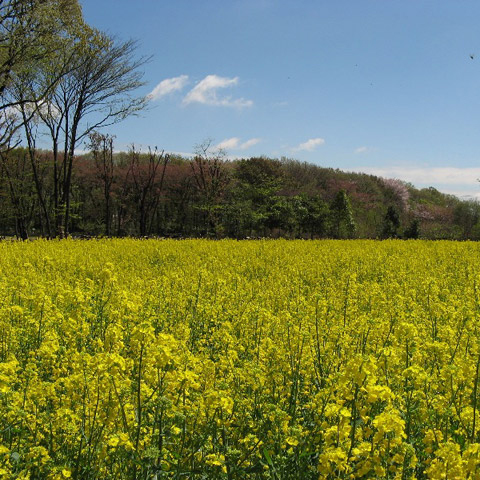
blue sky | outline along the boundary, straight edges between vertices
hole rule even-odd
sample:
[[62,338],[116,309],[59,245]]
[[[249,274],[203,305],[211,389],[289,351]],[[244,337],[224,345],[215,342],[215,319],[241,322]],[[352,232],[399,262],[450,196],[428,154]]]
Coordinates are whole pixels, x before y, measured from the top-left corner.
[[400,178],[420,187],[432,185],[444,192],[480,198],[480,88],[480,1],[468,0],[138,0],[80,0],[87,23],[123,39],[133,38],[139,41],[138,55],[154,56],[144,68],[146,85],[139,93],[152,96],[149,111],[109,128],[109,133],[116,135],[117,149],[126,149],[131,142],[144,147],[156,146],[167,151],[190,153],[208,137],[233,157],[249,157],[254,155],[285,156],[324,166]]

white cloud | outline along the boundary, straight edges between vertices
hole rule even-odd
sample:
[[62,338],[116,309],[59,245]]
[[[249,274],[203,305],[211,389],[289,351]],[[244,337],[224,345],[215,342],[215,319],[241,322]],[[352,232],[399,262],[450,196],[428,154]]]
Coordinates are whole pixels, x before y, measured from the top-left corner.
[[376,147],[366,146],[360,146],[354,150],[354,154],[364,154],[377,151],[378,150]]
[[253,138],[249,140],[248,140],[240,145],[240,149],[243,150],[245,150],[259,143],[262,140],[259,138]]
[[231,137],[233,138],[226,139],[219,143],[216,148],[220,149],[229,150],[245,150],[259,143],[262,140],[258,138],[253,138],[242,143],[241,144],[240,138],[236,137]]
[[158,100],[164,96],[173,92],[178,91],[184,88],[188,81],[188,75],[181,75],[181,76],[170,78],[163,80],[148,94],[148,98],[152,100]]
[[39,103],[38,108],[41,114],[45,117],[52,118],[56,118],[60,117],[61,113],[60,109],[55,105],[49,102],[43,101]]
[[441,192],[452,195],[456,196],[461,199],[464,200],[471,200],[480,201],[480,192],[471,190],[457,190],[459,189],[452,190],[443,188],[438,190],[442,191]]
[[237,149],[239,145],[240,139],[237,137],[231,137],[233,138],[226,139],[219,143],[216,147],[219,149]]
[[444,193],[451,194],[463,199],[476,199],[480,200],[480,168],[442,167],[419,167],[393,166],[391,167],[357,167],[347,169],[350,171],[374,175],[385,178],[393,178],[408,182],[419,188],[425,188],[431,186]]
[[356,148],[354,152],[356,154],[366,153],[369,149],[367,146],[362,146],[357,148]]
[[209,105],[235,107],[240,108],[253,106],[253,101],[241,98],[233,99],[229,96],[223,97],[217,95],[217,90],[234,86],[238,84],[238,77],[231,78],[214,75],[208,75],[195,86],[185,97],[183,101],[185,105],[192,103],[199,103]]
[[301,144],[294,148],[293,147],[293,151],[312,151],[317,147],[324,144],[325,140],[322,138],[313,138]]
[[22,113],[22,108],[25,113],[27,117],[33,114],[37,119],[37,115],[40,114],[44,117],[55,118],[59,117],[61,113],[60,109],[52,103],[45,100],[40,100],[37,102],[27,102],[22,105],[10,106],[2,110],[1,111],[1,116],[5,119],[13,120],[17,119],[18,120]]
[[476,185],[480,187],[478,180],[480,177],[480,168],[439,167],[424,167],[420,168],[398,167],[388,167],[384,168],[372,167],[359,167],[352,170],[388,178],[397,178],[417,185],[432,185],[436,184],[447,185]]

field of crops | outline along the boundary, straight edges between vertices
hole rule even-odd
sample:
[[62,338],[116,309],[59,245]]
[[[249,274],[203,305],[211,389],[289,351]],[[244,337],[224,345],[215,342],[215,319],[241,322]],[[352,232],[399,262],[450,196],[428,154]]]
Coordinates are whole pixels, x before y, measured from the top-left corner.
[[473,243],[375,241],[185,241],[122,240],[1,242],[0,248],[0,478],[5,479],[297,479],[408,478],[453,479],[480,478],[480,245]]

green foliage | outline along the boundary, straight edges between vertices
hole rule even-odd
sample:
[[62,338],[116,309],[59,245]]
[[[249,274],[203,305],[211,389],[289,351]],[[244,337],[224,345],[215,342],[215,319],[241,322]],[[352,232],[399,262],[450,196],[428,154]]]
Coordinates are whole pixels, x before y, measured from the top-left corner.
[[[480,219],[480,205],[474,201],[467,201],[456,204],[453,212],[454,218],[454,223],[460,227],[462,233],[461,234],[464,239],[471,238],[474,230]],[[478,227],[475,232],[475,239],[478,239]]]
[[329,209],[327,203],[318,195],[310,196],[303,195],[299,197],[298,210],[299,223],[301,230],[310,235],[310,238],[321,237],[326,237],[328,230],[328,225]]
[[397,211],[394,206],[389,206],[385,215],[384,220],[382,232],[382,238],[395,238],[398,236],[398,232],[400,225],[400,219],[399,215]]
[[331,223],[330,232],[333,238],[351,238],[355,235],[356,227],[349,198],[345,190],[339,190],[337,193],[333,201],[330,206],[330,219]]
[[418,219],[413,219],[407,228],[405,229],[404,236],[405,239],[418,239],[420,236],[420,223]]
[[[147,154],[129,153],[113,154],[108,163],[93,154],[76,159],[72,177],[70,229],[73,234],[122,236],[129,235],[151,236],[235,238],[279,237],[292,238],[418,238],[420,234],[424,239],[480,239],[480,206],[475,202],[465,202],[432,189],[416,190],[412,187],[395,181],[391,182],[370,175],[347,173],[292,161],[280,161],[262,157],[229,162],[210,153],[193,159],[169,156],[168,165]],[[32,234],[49,236],[45,219],[66,212],[52,202],[54,189],[53,178],[54,163],[51,153],[35,151],[34,163],[25,162],[27,150],[4,152],[0,189],[0,235],[16,234],[24,238]],[[33,165],[36,165],[38,178],[47,211],[45,216],[39,195],[31,194],[36,190]],[[400,196],[409,193],[408,208],[402,209],[405,198]]]
[[[47,98],[56,87],[59,80],[70,68],[69,61],[60,65],[58,61],[58,53],[66,45],[79,39],[79,33],[85,26],[77,0],[1,0],[0,5],[0,149],[4,151],[9,148],[12,140],[22,127],[31,128],[31,124],[38,120],[37,113],[40,109],[49,110]],[[44,75],[44,71],[50,71],[49,75]]]
[[[76,33],[83,24],[80,6],[76,0],[32,0],[28,1],[14,0],[3,0],[0,4],[0,93],[3,97],[7,88],[11,86],[16,76],[35,73],[46,60],[52,60],[60,44]],[[2,98],[1,108],[5,107],[5,98]]]

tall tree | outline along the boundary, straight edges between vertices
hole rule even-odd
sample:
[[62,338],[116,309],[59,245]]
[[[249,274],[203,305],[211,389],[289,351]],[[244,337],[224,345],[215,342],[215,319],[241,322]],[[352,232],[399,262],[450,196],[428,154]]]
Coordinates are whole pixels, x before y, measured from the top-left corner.
[[329,213],[328,206],[324,201],[319,194],[312,196],[301,195],[299,199],[299,203],[297,209],[300,228],[309,235],[312,240],[316,236],[322,237],[326,235],[327,231],[328,215]]
[[97,174],[102,184],[104,203],[104,215],[105,235],[111,236],[111,206],[112,188],[114,180],[115,167],[113,153],[113,136],[106,134],[102,134],[95,131],[90,133],[89,138],[90,140],[89,147],[92,153]]
[[353,238],[356,228],[349,197],[344,189],[338,191],[333,201],[330,206],[331,234],[334,238]]
[[239,218],[234,221],[243,228],[235,235],[266,235],[266,229],[274,225],[276,213],[281,215],[281,209],[271,207],[278,207],[282,200],[277,194],[285,183],[285,175],[280,161],[263,157],[253,157],[248,159],[243,159],[237,162],[235,172],[236,183],[231,195],[233,204],[242,208],[229,208]]
[[[72,67],[58,82],[56,87],[45,101],[48,106],[46,109],[38,108],[38,113],[51,136],[53,155],[53,173],[56,234],[60,236],[68,235],[69,221],[71,206],[71,191],[75,149],[90,133],[98,129],[118,122],[144,108],[147,102],[146,97],[135,95],[136,90],[143,85],[141,67],[149,60],[144,57],[136,58],[136,43],[132,40],[121,42],[98,31],[86,28],[83,38],[78,42],[68,45],[59,55],[59,61],[63,64],[65,57],[70,59]],[[47,75],[56,69],[54,65]]]
[[398,231],[400,227],[400,218],[398,212],[394,206],[389,206],[385,215],[383,224],[382,233],[382,238],[396,238],[398,235]]
[[410,223],[408,227],[405,229],[404,234],[404,238],[407,239],[418,239],[420,236],[420,223],[418,219],[414,218]]
[[[134,200],[138,221],[139,232],[141,236],[145,236],[150,233],[149,226],[152,224],[153,216],[158,205],[160,193],[162,191],[166,168],[169,160],[169,154],[165,155],[163,151],[159,152],[156,148],[153,150],[149,149],[148,155],[146,160],[133,146],[130,153],[130,166],[127,174],[132,178],[132,196]],[[159,170],[161,164],[162,166],[161,173]]]
[[199,198],[200,202],[199,206],[201,210],[205,215],[207,226],[207,234],[215,233],[218,225],[219,219],[218,211],[220,206],[220,202],[230,178],[226,169],[225,152],[221,150],[211,151],[211,140],[207,140],[196,147],[195,155],[190,163],[192,174]]

